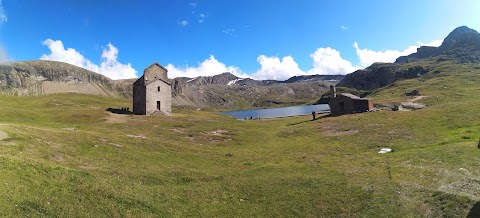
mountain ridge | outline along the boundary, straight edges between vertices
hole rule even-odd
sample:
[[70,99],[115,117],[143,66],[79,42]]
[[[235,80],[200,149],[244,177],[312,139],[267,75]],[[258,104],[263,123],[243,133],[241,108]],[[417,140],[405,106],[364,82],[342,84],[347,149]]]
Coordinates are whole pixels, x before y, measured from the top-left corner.
[[452,59],[453,60],[460,63],[480,63],[480,34],[475,30],[471,29],[466,26],[456,27],[452,32],[450,32],[439,47],[426,46],[422,46],[414,53],[406,56],[402,56],[396,59],[395,63],[399,64],[434,58]]
[[[213,76],[202,76],[193,78],[181,77],[172,79],[172,103],[176,106],[187,106],[205,108],[211,107],[216,108],[234,108],[268,107],[278,105],[302,104],[310,102],[328,90],[328,86],[336,83],[344,76],[338,75],[333,76],[315,75],[293,77],[286,81],[264,80],[255,80],[248,78],[240,78],[228,72]],[[0,63],[0,93],[11,95],[36,95],[71,92],[117,97],[132,97],[132,84],[137,78],[118,80],[112,80],[102,75],[67,63],[52,61],[35,60],[31,61]]]
[[368,67],[362,70],[358,70],[345,76],[344,79],[337,84],[338,86],[352,88],[359,90],[369,91],[388,86],[401,79],[410,79],[420,77],[431,71],[435,71],[434,67],[425,67],[415,63],[423,61],[432,61],[436,62],[451,61],[461,64],[466,63],[472,63],[476,64],[480,63],[480,33],[465,26],[455,28],[452,32],[450,32],[439,47],[426,46],[422,46],[417,49],[417,52],[406,56],[402,56],[396,59],[395,63],[375,63]]

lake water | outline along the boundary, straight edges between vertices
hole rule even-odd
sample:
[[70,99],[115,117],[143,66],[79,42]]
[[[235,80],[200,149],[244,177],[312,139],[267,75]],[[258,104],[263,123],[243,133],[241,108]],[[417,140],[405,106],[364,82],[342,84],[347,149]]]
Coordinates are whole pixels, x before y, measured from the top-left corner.
[[322,113],[329,112],[330,108],[329,108],[328,104],[320,104],[318,105],[296,106],[280,108],[263,109],[247,110],[241,110],[222,112],[222,113],[238,119],[244,119],[245,117],[250,118],[250,117],[257,118],[257,117],[262,118],[271,118],[284,117],[311,114],[312,110],[318,113]]

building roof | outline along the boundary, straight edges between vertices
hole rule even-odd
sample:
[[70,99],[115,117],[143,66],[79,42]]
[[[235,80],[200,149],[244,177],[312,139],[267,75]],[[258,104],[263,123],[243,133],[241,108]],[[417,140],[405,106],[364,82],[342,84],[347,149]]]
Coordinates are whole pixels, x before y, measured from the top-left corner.
[[159,80],[171,86],[171,82],[167,81],[164,80],[160,78],[156,78],[156,79],[150,81],[146,81],[145,83],[145,87],[146,86],[151,83],[157,80]]
[[167,72],[168,72],[168,70],[157,62],[154,62],[153,64],[144,69],[144,71],[145,71],[150,68],[154,66],[157,66],[161,68]]
[[341,93],[340,95],[356,100],[370,100],[372,99],[358,97],[358,96],[348,93]]

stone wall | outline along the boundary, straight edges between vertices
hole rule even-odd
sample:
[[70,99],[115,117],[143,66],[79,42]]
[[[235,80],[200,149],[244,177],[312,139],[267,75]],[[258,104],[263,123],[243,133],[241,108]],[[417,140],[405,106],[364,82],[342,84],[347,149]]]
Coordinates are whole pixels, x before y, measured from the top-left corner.
[[335,115],[349,114],[369,111],[373,109],[373,102],[372,100],[364,99],[354,99],[341,95],[339,95],[335,98],[331,99],[329,103],[331,114],[337,116]]
[[172,95],[171,90],[171,85],[164,82],[164,81],[158,79],[147,84],[146,89],[146,114],[150,114],[154,113],[158,111],[157,106],[157,102],[160,102],[160,111],[165,114],[170,114],[171,112]]
[[133,113],[136,114],[146,114],[146,94],[144,78],[142,75],[133,85]]
[[159,112],[159,111],[164,114],[171,114],[172,94],[172,90],[171,83],[167,76],[167,69],[155,62],[144,70],[144,75],[136,81],[133,85],[133,113],[138,114],[148,115]]
[[145,80],[146,82],[151,81],[157,79],[161,79],[164,81],[168,82],[169,80],[167,76],[167,70],[163,67],[157,63],[155,63],[153,64],[144,70],[144,74]]

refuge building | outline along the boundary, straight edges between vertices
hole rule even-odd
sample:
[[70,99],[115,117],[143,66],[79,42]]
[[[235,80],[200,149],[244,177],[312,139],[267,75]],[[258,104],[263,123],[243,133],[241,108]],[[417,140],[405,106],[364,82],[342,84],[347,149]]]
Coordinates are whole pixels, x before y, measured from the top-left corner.
[[415,89],[416,90],[409,90],[405,91],[405,95],[408,96],[418,96],[420,95],[419,91]]
[[362,98],[349,93],[342,93],[338,95],[336,94],[336,90],[334,86],[330,86],[331,99],[329,103],[331,114],[335,116],[339,115],[357,113],[365,112],[373,110],[373,100],[366,98]]
[[172,93],[171,88],[171,83],[168,78],[167,75],[168,70],[164,67],[156,62],[155,62],[144,70],[143,76],[133,83],[133,113],[140,115],[147,115],[160,113],[161,114],[170,114],[171,112]]

